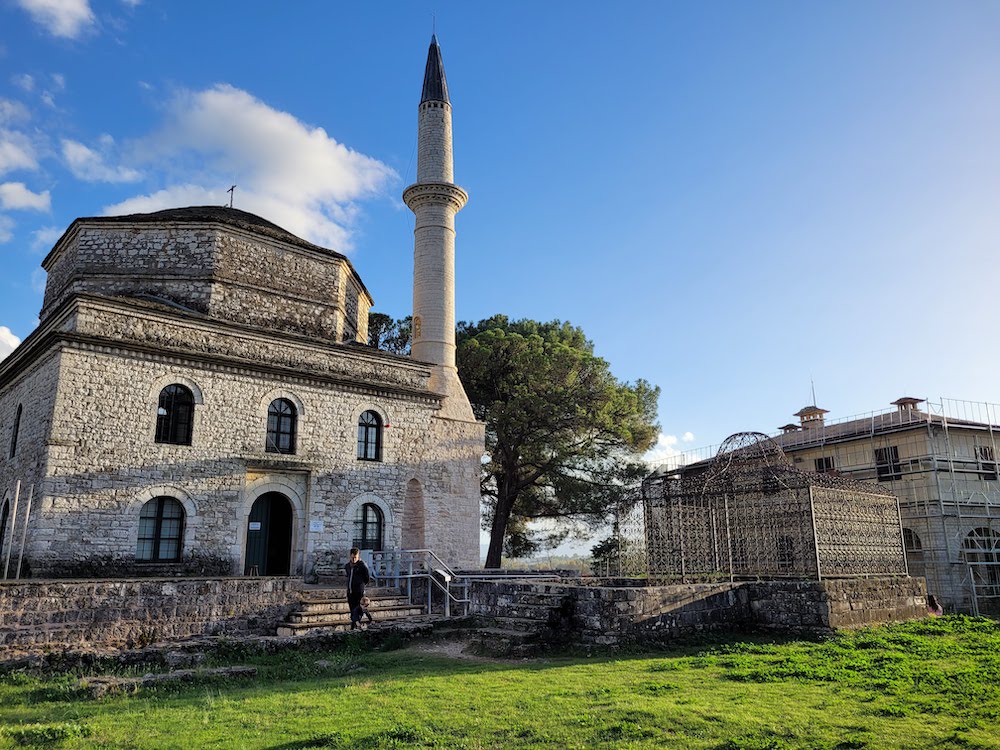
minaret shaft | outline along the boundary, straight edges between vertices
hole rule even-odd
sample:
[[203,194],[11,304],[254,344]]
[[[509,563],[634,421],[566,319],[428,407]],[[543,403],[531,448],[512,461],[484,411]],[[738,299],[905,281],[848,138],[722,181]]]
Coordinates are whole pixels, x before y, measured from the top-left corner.
[[418,112],[417,181],[403,192],[403,199],[415,214],[412,358],[433,364],[430,388],[445,397],[441,415],[466,420],[473,420],[471,408],[457,375],[455,333],[455,215],[469,199],[464,190],[454,184],[451,109],[440,51],[435,37],[429,49],[422,96]]

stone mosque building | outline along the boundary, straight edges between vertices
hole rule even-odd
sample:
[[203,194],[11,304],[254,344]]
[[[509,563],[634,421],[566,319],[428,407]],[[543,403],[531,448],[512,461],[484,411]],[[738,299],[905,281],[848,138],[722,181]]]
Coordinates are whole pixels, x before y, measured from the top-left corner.
[[400,357],[366,346],[371,296],[347,257],[304,240],[257,216],[227,207],[188,207],[127,216],[80,218],[74,221],[41,264],[49,274],[38,328],[0,366],[0,576],[13,577],[22,542],[31,576],[60,576],[94,564],[116,574],[216,572],[303,576],[341,564],[352,545],[367,549],[431,549],[455,567],[479,567],[480,461],[484,448],[484,424],[476,422],[456,370],[454,295],[455,216],[468,197],[454,182],[450,104],[439,44],[432,38],[418,111],[418,174],[402,196],[415,215],[412,357]]

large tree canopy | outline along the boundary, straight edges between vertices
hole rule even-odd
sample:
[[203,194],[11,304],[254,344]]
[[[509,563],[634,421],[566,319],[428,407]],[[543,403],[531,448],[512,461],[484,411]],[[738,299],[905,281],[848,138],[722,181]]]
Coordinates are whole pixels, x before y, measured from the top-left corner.
[[594,355],[593,346],[580,329],[563,322],[510,321],[503,315],[478,322],[458,324],[458,371],[477,417],[486,423],[488,462],[484,463],[482,489],[486,507],[483,526],[492,532],[486,566],[498,568],[503,553],[522,556],[534,550],[538,543],[530,524],[545,519],[572,519],[597,525],[604,522],[626,493],[647,471],[638,457],[652,446],[657,437],[656,408],[659,389],[640,379],[634,384],[620,382],[612,375],[606,361]]
[[368,344],[375,348],[406,356],[410,353],[411,335],[411,316],[399,320],[395,320],[385,313],[371,312],[368,319]]

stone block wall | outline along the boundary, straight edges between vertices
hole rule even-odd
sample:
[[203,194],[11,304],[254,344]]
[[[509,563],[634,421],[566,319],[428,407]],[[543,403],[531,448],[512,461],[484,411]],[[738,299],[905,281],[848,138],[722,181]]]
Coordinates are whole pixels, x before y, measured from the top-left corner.
[[574,641],[586,644],[606,646],[660,642],[705,631],[729,629],[761,629],[782,632],[826,632],[831,630],[915,619],[926,616],[926,594],[922,578],[884,577],[880,578],[790,582],[781,581],[653,586],[613,586],[521,581],[477,581],[472,588],[472,613],[485,618],[526,616],[545,597],[561,610],[548,618],[532,612],[532,620],[568,623],[568,632],[548,634],[558,642]]
[[782,630],[841,629],[909,620],[926,616],[926,586],[923,578],[898,576],[870,578],[830,579],[817,582],[793,582],[773,581],[747,584],[753,621],[760,628]]
[[160,640],[212,634],[250,634],[273,635],[277,626],[299,601],[298,593],[304,584],[297,578],[217,578],[213,579],[173,579],[0,582],[0,653],[49,647],[99,645],[132,646],[143,645]]
[[359,331],[368,327],[359,320],[363,309],[365,317],[372,300],[346,257],[302,241],[295,243],[251,233],[223,223],[199,221],[131,223],[123,218],[120,222],[82,219],[42,263],[49,274],[41,316],[43,320],[71,295],[84,293],[107,296],[151,296],[165,299],[220,320],[309,335],[335,343],[358,340]]
[[[51,424],[60,363],[60,353],[52,351],[48,353],[8,379],[0,380],[0,517],[7,506],[7,525],[0,535],[0,579],[3,575],[7,555],[11,552],[9,575],[13,576],[16,570],[21,540],[27,514],[29,496],[34,486],[31,508],[31,519],[37,518],[41,506],[42,484],[46,469],[46,446]],[[21,414],[17,427],[16,451],[11,457],[11,444],[19,406]],[[16,484],[20,480],[20,494],[15,508]]]
[[[378,505],[385,519],[384,547],[399,548],[407,516],[420,521],[409,530],[453,566],[478,566],[479,475],[484,425],[437,418],[440,398],[427,390],[428,366],[354,346],[321,346],[167,314],[122,300],[83,298],[74,302],[74,312],[61,317],[77,338],[53,346],[49,361],[43,351],[34,352],[48,379],[29,385],[33,395],[19,440],[38,468],[36,501],[26,552],[34,576],[58,577],[73,569],[93,570],[91,559],[114,558],[110,575],[140,575],[123,565],[135,555],[139,513],[144,503],[162,494],[177,499],[185,509],[183,554],[231,560],[230,574],[242,572],[249,510],[257,496],[274,490],[288,497],[294,517],[292,571],[310,576],[320,562],[341,566],[353,539],[355,514],[364,502]],[[159,444],[154,441],[158,391],[176,381],[196,393],[192,445]],[[291,456],[265,452],[266,409],[279,396],[298,404],[297,449]],[[382,415],[382,461],[359,461],[355,455],[359,414],[370,409]],[[4,408],[24,390],[0,389],[0,430],[4,425]],[[13,470],[0,452],[0,471],[6,482]]]

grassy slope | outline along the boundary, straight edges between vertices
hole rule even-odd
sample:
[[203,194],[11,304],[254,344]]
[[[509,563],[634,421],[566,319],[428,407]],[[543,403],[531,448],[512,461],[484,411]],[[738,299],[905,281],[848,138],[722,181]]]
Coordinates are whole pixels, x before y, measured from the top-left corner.
[[[94,701],[77,696],[71,675],[47,680],[24,676],[0,678],[0,748],[30,743],[55,747],[157,748],[454,747],[478,748],[647,747],[716,748],[720,750],[779,748],[1000,748],[1000,624],[984,619],[951,617],[845,634],[822,642],[721,640],[664,653],[616,658],[559,658],[533,662],[490,663],[450,659],[414,650],[376,653],[355,650],[331,655],[301,654],[235,659],[261,666],[258,679],[233,683],[204,683]],[[332,662],[328,667],[314,665],[320,657]]]

